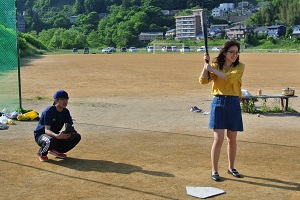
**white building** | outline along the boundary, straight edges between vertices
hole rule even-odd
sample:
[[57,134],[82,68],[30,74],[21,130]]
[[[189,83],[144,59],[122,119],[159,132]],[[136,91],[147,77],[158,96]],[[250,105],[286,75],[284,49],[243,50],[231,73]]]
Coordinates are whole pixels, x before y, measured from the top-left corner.
[[224,15],[224,11],[219,8],[214,8],[212,11],[212,16],[215,17],[219,17]]
[[170,15],[170,11],[168,10],[161,10],[162,14],[166,16]]
[[220,3],[219,9],[224,11],[227,12],[231,12],[234,8],[234,3],[222,3],[221,5]]
[[70,22],[73,23],[76,21],[77,17],[78,16],[70,16]]
[[221,17],[225,15],[225,13],[230,12],[232,12],[234,9],[234,4],[232,3],[223,3],[221,4],[220,4],[218,8],[214,8],[212,11],[212,16],[215,17]]
[[238,7],[249,7],[250,5],[250,3],[246,1],[243,1],[238,3]]

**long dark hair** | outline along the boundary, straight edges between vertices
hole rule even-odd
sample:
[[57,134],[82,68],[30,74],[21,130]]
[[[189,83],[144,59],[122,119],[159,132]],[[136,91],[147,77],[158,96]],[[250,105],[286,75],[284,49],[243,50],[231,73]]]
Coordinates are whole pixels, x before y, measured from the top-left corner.
[[[240,51],[240,43],[237,42],[233,40],[230,40],[223,44],[222,49],[220,51],[219,55],[213,59],[212,63],[217,63],[219,67],[220,70],[222,70],[225,62],[225,57],[224,53],[227,53],[228,49],[233,46],[237,46],[238,47],[238,51]],[[236,60],[233,64],[233,67],[236,67],[239,63],[239,54]]]

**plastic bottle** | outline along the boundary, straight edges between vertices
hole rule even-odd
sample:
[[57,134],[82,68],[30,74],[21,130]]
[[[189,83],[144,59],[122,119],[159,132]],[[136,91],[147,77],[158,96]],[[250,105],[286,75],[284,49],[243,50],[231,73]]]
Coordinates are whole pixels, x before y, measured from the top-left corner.
[[3,114],[0,118],[0,123],[2,124],[6,124],[7,122],[7,117]]

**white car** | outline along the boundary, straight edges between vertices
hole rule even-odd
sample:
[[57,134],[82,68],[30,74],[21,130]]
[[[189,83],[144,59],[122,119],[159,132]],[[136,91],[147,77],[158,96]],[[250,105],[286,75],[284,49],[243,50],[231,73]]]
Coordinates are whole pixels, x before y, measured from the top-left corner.
[[137,51],[136,47],[130,47],[128,51],[131,52],[137,52]]
[[201,52],[205,51],[205,46],[201,46],[197,48],[197,52]]
[[102,49],[102,53],[110,53],[114,51],[109,47]]
[[212,51],[220,51],[220,48],[218,47],[214,47],[213,46]]
[[153,52],[154,51],[154,47],[152,46],[148,46],[147,48],[147,52]]

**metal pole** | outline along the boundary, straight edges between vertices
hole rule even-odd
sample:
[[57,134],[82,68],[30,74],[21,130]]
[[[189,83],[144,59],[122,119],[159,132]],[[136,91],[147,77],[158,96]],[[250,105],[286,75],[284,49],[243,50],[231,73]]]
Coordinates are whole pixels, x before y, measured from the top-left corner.
[[16,19],[16,40],[18,41],[16,41],[18,60],[18,82],[19,98],[19,108],[22,109],[22,103],[21,88],[21,82],[20,67],[20,55],[19,46],[18,37],[19,39],[18,32],[18,16],[16,2],[15,0]]

